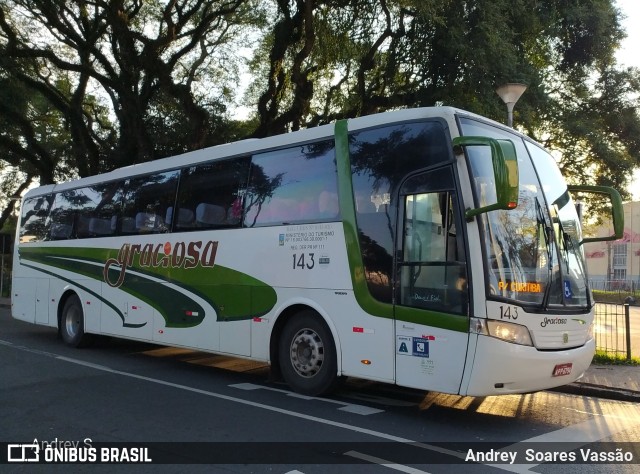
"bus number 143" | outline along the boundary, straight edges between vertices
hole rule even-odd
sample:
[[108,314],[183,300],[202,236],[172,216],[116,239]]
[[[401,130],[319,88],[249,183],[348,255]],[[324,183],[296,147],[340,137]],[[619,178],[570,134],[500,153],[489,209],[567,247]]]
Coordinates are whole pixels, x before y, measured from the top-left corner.
[[302,253],[300,254],[293,254],[293,269],[310,269],[314,268],[315,264],[314,253]]
[[513,311],[511,306],[506,306],[506,307],[501,305],[500,308],[500,319],[511,319],[516,320],[518,317],[518,309],[517,307],[513,307]]

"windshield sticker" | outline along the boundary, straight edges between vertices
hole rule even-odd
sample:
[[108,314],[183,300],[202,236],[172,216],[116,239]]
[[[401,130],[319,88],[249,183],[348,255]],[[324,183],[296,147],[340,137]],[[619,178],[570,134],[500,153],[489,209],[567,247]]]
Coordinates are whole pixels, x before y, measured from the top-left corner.
[[573,294],[571,286],[571,282],[568,280],[564,280],[564,292],[565,298],[573,298]]

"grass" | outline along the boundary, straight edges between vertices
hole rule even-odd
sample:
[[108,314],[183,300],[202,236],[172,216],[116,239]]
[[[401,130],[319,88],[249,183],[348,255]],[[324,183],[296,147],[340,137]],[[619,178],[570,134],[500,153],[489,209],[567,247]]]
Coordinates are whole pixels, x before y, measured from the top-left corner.
[[640,366],[640,357],[633,357],[630,359],[628,359],[624,356],[617,354],[613,354],[603,351],[598,350],[594,356],[592,363],[596,364],[605,365],[619,365],[636,366]]
[[640,296],[637,291],[634,293],[623,291],[614,291],[592,290],[592,293],[596,302],[605,303],[621,304],[625,302],[625,298],[629,296],[635,297],[636,301],[640,301]]

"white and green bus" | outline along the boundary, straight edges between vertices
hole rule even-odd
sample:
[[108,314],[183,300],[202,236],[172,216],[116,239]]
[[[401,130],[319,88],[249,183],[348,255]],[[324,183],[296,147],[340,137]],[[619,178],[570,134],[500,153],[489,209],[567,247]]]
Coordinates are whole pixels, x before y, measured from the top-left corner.
[[[572,382],[583,374],[594,354],[592,297],[588,288],[578,212],[553,157],[532,140],[502,125],[458,109],[443,107],[387,112],[283,135],[213,147],[73,181],[31,189],[24,197],[16,239],[12,289],[12,311],[14,318],[57,328],[66,344],[83,346],[92,335],[107,335],[264,361],[297,392],[314,395],[328,392],[344,376],[462,395],[492,395],[536,391]],[[611,188],[575,188],[599,193],[611,202],[618,235],[622,227],[620,196]]]

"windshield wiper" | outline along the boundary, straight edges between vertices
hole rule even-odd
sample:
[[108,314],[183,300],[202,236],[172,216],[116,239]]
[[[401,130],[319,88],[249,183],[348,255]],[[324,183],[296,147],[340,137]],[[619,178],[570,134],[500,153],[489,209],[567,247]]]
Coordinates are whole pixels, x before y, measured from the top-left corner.
[[[586,271],[584,266],[584,262],[580,256],[575,241],[577,241],[571,233],[567,231],[561,221],[559,221],[559,230],[561,234],[563,246],[562,252],[562,257],[566,266],[566,270],[565,275],[567,279],[571,279],[572,272],[571,259],[573,258],[577,265],[577,269],[573,268],[576,280],[580,276],[585,280],[584,282],[585,286],[588,286],[586,279]],[[563,293],[564,294],[563,298],[568,298],[572,297],[568,295],[572,293],[570,286],[568,294],[565,287]],[[570,280],[565,280],[563,277],[564,285],[569,284]],[[572,227],[568,226],[569,230]],[[566,301],[562,301],[566,304]]]
[[542,232],[544,236],[545,244],[547,255],[547,267],[548,271],[547,284],[545,288],[541,305],[542,310],[546,312],[550,298],[551,288],[553,283],[552,260],[551,242],[552,238],[552,228],[548,226],[544,215],[543,208],[537,195],[535,199],[538,225],[542,226]]

